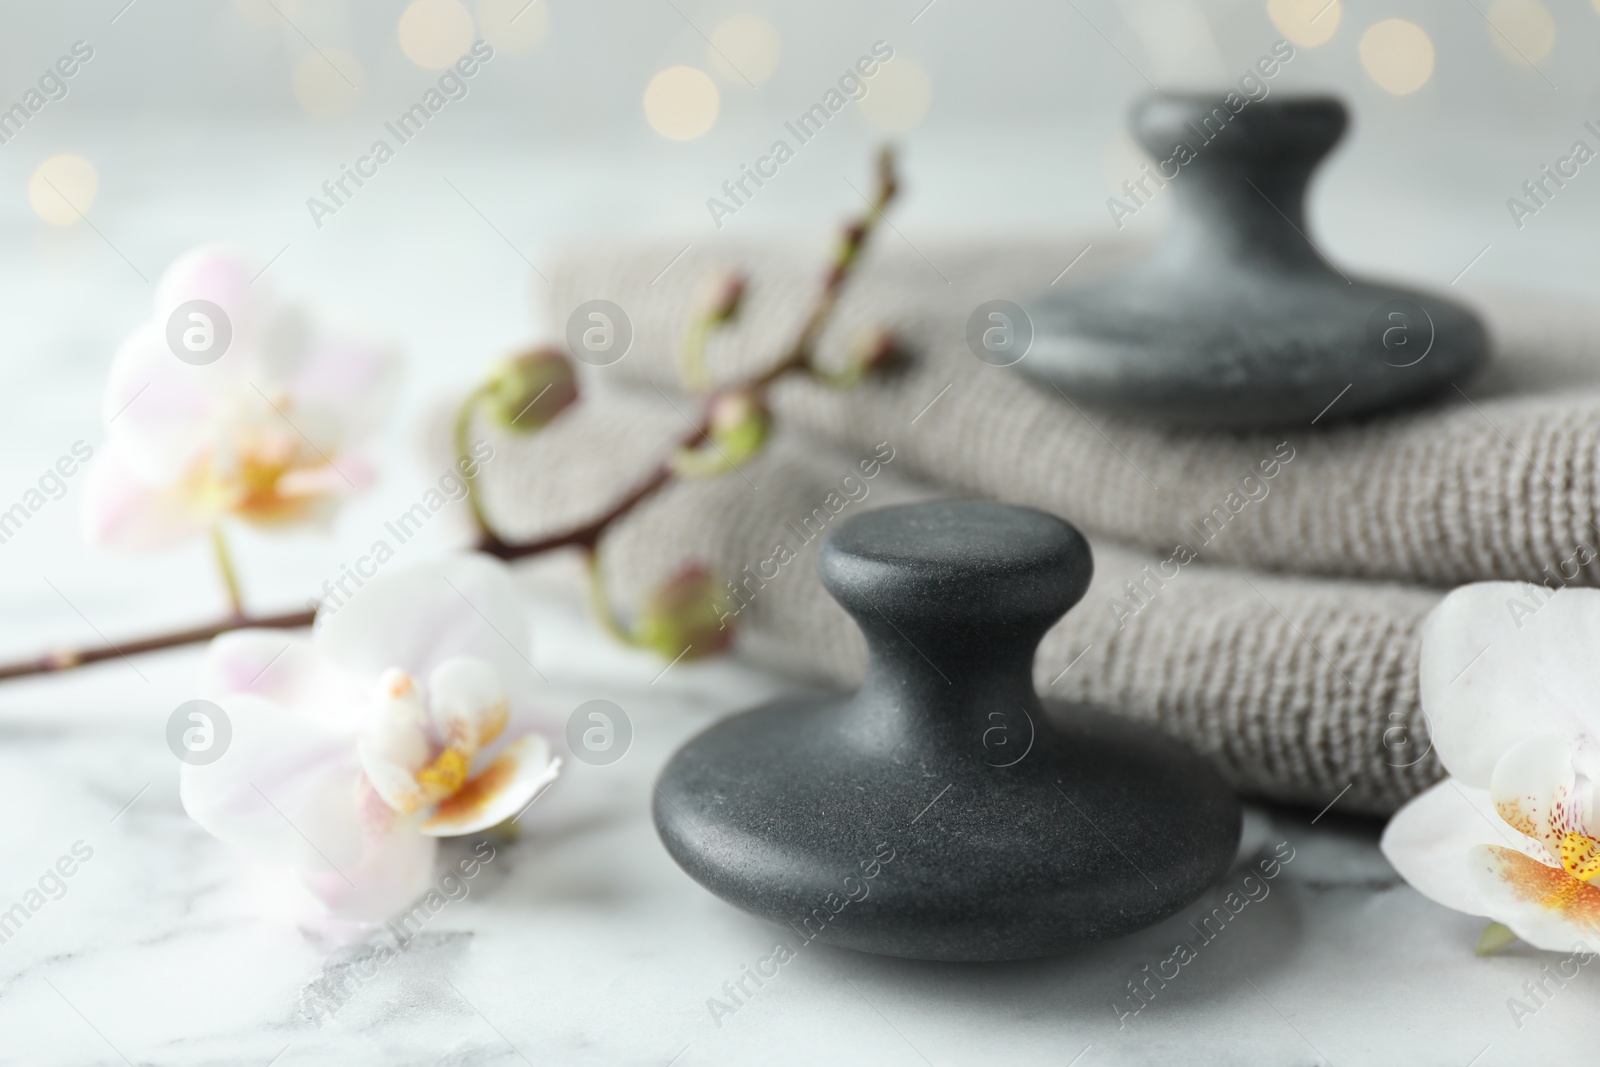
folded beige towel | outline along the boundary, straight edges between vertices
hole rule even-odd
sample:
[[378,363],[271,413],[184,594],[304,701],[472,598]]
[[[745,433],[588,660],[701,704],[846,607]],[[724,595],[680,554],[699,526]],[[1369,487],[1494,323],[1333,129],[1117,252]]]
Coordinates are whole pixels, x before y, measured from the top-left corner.
[[[1589,558],[1600,544],[1600,363],[1591,344],[1600,327],[1594,316],[1507,299],[1487,308],[1500,366],[1426,408],[1352,425],[1336,425],[1337,402],[1320,423],[1254,435],[1169,429],[1074,406],[1058,394],[974,358],[965,341],[966,318],[985,299],[1020,299],[1047,287],[1089,242],[926,249],[927,259],[886,230],[840,301],[837,320],[820,345],[823,359],[839,359],[852,336],[873,325],[890,326],[918,355],[907,374],[846,393],[798,380],[774,392],[777,413],[790,424],[853,448],[889,437],[912,470],[935,483],[1055,511],[1091,532],[1167,555],[1177,541],[1189,541],[1278,442],[1289,441],[1297,457],[1249,523],[1237,523],[1206,547],[1205,559],[1302,573],[1392,579],[1444,586],[1491,578],[1541,579],[1583,545]],[[818,286],[817,254],[764,247],[692,247],[663,277],[655,277],[678,249],[663,247],[591,251],[571,257],[553,276],[552,321],[560,324],[580,301],[601,296],[623,307],[636,336],[628,356],[599,372],[605,382],[652,381],[666,389],[676,381],[676,350],[707,277],[735,268],[752,278],[744,312],[731,328],[716,335],[707,356],[715,379],[732,379],[772,363],[793,338]],[[1055,285],[1059,288],[1123,266],[1137,250],[1095,246]],[[1582,580],[1600,582],[1600,562]]]
[[[1305,574],[1360,575],[1439,585],[1473,578],[1535,576],[1600,538],[1589,526],[1600,391],[1585,385],[1581,338],[1549,317],[1494,318],[1504,340],[1501,368],[1439,406],[1361,425],[1244,435],[1171,431],[1085,410],[973,358],[963,342],[966,314],[985,298],[1016,298],[1048,284],[1084,245],[905,250],[887,232],[850,287],[820,347],[824,360],[838,360],[855,331],[886,324],[905,337],[915,356],[900,374],[849,392],[788,380],[773,392],[783,434],[739,473],[673,485],[619,525],[602,547],[610,592],[623,614],[685,561],[702,561],[746,591],[737,622],[743,652],[772,665],[847,685],[859,679],[865,656],[859,635],[814,575],[815,533],[872,506],[953,493],[987,495],[1057,511],[1090,533],[1098,571],[1086,599],[1044,638],[1035,668],[1040,692],[1143,719],[1199,748],[1244,791],[1320,807],[1340,796],[1340,810],[1389,812],[1440,775],[1416,700],[1416,633],[1439,590]],[[581,253],[554,276],[554,322],[584,299],[609,298],[628,312],[636,337],[621,362],[589,372],[589,396],[539,436],[497,440],[497,458],[482,473],[487,512],[503,536],[516,539],[557,531],[590,518],[637,483],[686,431],[695,406],[676,392],[676,349],[699,291],[718,270],[736,265],[752,279],[738,325],[714,339],[709,358],[714,377],[730,379],[772,362],[794,336],[816,290],[816,254],[767,248],[691,250],[658,278],[677,250],[665,247]],[[1094,247],[1059,284],[1129,255]],[[861,475],[861,459],[888,456],[871,479]],[[771,576],[780,543],[798,554]]]

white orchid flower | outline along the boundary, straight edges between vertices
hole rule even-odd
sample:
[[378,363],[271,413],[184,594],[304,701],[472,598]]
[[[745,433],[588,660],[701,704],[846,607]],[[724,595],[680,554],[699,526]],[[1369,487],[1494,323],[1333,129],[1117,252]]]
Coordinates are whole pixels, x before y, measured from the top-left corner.
[[319,332],[299,309],[275,301],[269,285],[244,259],[223,250],[202,247],[180,256],[158,282],[152,314],[123,344],[114,357],[102,404],[108,439],[91,468],[85,490],[84,525],[92,542],[137,551],[163,548],[208,530],[226,516],[263,527],[330,519],[340,500],[371,482],[371,468],[358,449],[378,426],[395,398],[399,361],[390,349]]
[[180,796],[187,812],[212,834],[278,864],[289,866],[332,916],[373,921],[401,911],[429,887],[439,838],[479,832],[518,815],[559,772],[545,737],[511,728],[535,715],[527,625],[504,564],[482,555],[463,555],[370,578],[351,600],[319,621],[310,638],[263,630],[239,630],[216,638],[208,652],[201,695],[223,708],[232,736],[222,756],[209,764],[181,767]]
[[1434,746],[1450,777],[1412,800],[1394,816],[1382,836],[1382,851],[1404,879],[1426,896],[1453,909],[1495,920],[1533,947],[1570,952],[1579,941],[1591,944],[1600,920],[1600,718],[1600,590],[1571,588],[1557,590],[1517,583],[1491,582],[1469,585],[1450,593],[1433,611],[1423,627],[1420,668],[1421,698]]

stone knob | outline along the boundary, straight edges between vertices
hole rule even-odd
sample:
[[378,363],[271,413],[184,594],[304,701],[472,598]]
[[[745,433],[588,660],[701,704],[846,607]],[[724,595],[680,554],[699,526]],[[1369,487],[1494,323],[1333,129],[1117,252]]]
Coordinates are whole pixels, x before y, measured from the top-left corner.
[[1204,97],[1164,97],[1149,98],[1134,109],[1130,125],[1137,140],[1156,160],[1158,175],[1165,160],[1178,158],[1177,145],[1200,142],[1192,159],[1180,165],[1169,190],[1177,209],[1159,261],[1165,269],[1188,273],[1212,268],[1273,272],[1285,270],[1326,276],[1342,286],[1344,282],[1311,244],[1304,214],[1305,196],[1313,171],[1341,139],[1348,123],[1345,107],[1333,98],[1310,98],[1249,105],[1235,116],[1224,106]]
[[691,741],[670,760],[658,783],[653,814],[666,849],[691,876],[729,903],[785,927],[792,949],[811,939],[889,955],[937,960],[999,960],[1051,954],[1148,925],[1180,910],[1226,869],[1238,844],[1238,804],[1213,768],[1159,733],[1084,708],[1045,705],[1034,692],[1030,667],[1044,632],[1085,593],[1093,569],[1089,547],[1075,527],[1043,512],[980,501],[944,501],[884,509],[859,516],[831,532],[818,554],[821,578],[866,636],[870,659],[865,682],[856,692],[780,702],[726,719]]
[[1231,110],[1221,97],[1158,94],[1135,107],[1132,132],[1156,160],[1127,195],[1140,204],[1170,196],[1175,216],[1166,237],[1147,259],[1120,277],[1035,297],[1023,305],[1033,323],[1033,344],[1016,370],[1081,401],[1174,423],[1232,427],[1334,422],[1425,399],[1470,376],[1488,357],[1484,327],[1466,307],[1442,297],[1354,277],[1322,256],[1304,214],[1311,173],[1342,136],[1348,122],[1344,104],[1332,97],[1270,98]]
[[1031,668],[1036,647],[1046,630],[1084,595],[1094,568],[1088,544],[1073,526],[1044,512],[973,501],[955,501],[870,512],[841,527],[820,546],[818,567],[825,588],[854,618],[868,644],[869,666],[860,704],[866,722],[891,717],[895,728],[941,744],[948,759],[989,759],[984,747],[969,742],[1000,723],[1021,726],[1021,708],[1031,715],[1041,707],[1032,687]]

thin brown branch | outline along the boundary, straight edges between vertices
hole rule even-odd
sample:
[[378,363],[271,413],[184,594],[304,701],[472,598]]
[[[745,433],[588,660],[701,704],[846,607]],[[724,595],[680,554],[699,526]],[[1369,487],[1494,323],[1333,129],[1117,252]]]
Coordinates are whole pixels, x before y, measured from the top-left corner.
[[[815,305],[787,354],[756,378],[725,386],[713,392],[707,400],[706,411],[710,411],[720,396],[736,391],[762,393],[777,380],[795,371],[814,373],[815,348],[836,307],[840,293],[859,262],[861,252],[899,190],[892,149],[885,147],[877,159],[877,193],[866,215],[846,225]],[[494,533],[486,521],[481,524],[482,532],[476,546],[479,550],[507,561],[572,547],[594,550],[605,531],[675,479],[670,454],[643,482],[604,513],[581,526],[556,534],[525,542],[507,542]],[[695,446],[708,435],[709,419],[703,415],[695,430],[680,441],[676,450]]]
[[[675,474],[669,461],[663,461],[648,478],[603,514],[579,527],[547,537],[525,542],[507,542],[488,530],[481,535],[476,545],[477,550],[507,561],[542,554],[564,548],[575,547],[593,550],[606,530],[671,481]],[[678,447],[687,447],[698,442],[707,429],[703,423],[695,432],[684,437]]]
[[[885,147],[878,159],[876,196],[867,214],[845,226],[816,304],[787,354],[756,378],[712,392],[705,409],[708,413],[721,395],[740,390],[760,394],[782,377],[796,370],[827,378],[814,368],[815,347],[836,306],[840,292],[859,261],[861,251],[898,191],[892,151]],[[229,631],[246,628],[292,629],[312,625],[314,612],[309,610],[258,617],[236,614],[218,622],[117,644],[49,653],[30,660],[0,665],[0,681],[63,671],[103,661],[204,642]],[[571,547],[593,551],[606,530],[678,477],[668,455],[647,478],[600,516],[565,532],[526,542],[507,542],[494,533],[483,515],[472,478],[467,478],[471,506],[482,532],[475,547],[506,561]],[[682,438],[675,451],[694,447],[707,437],[710,427],[708,415],[703,415],[693,431]],[[473,407],[482,394],[481,390],[475,392],[458,415],[454,437],[460,449]],[[731,318],[731,311],[718,322]]]
[[841,234],[839,247],[816,304],[796,340],[787,359],[780,365],[786,370],[792,367],[809,365],[814,355],[814,349],[836,306],[840,292],[858,264],[861,252],[900,189],[895,170],[895,157],[891,147],[885,146],[880,151],[877,161],[877,186],[873,202],[863,217],[845,226]]
[[203,642],[230,631],[247,628],[291,629],[309,626],[314,620],[314,612],[305,610],[260,617],[230,616],[218,622],[117,644],[51,653],[33,659],[0,666],[0,680],[59,672],[103,661]]

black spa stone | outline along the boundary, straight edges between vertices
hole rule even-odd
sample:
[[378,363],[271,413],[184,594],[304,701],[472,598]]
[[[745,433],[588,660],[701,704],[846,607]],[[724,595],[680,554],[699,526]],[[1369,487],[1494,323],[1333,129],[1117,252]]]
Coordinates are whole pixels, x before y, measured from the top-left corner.
[[1237,801],[1214,770],[1179,743],[1084,707],[1040,703],[1031,683],[1031,665],[1040,636],[1085,593],[1093,567],[1088,545],[1073,526],[1044,512],[981,501],[946,501],[883,509],[861,515],[833,531],[820,547],[819,570],[830,593],[852,614],[869,642],[869,672],[859,692],[771,704],[724,720],[692,740],[672,757],[659,779],[653,807],[659,835],[679,866],[717,896],[802,938],[888,955],[929,960],[984,961],[1043,956],[1130,932],[1180,911],[1226,870],[1236,850],[1241,819]]
[[1157,95],[1142,102],[1131,115],[1132,132],[1154,158],[1143,186],[1121,196],[1130,209],[1148,197],[1170,198],[1175,209],[1170,230],[1152,254],[1130,271],[1099,283],[1049,291],[1022,303],[1032,325],[1032,345],[1016,370],[1079,401],[1179,424],[1236,427],[1337,421],[1417,401],[1462,382],[1487,359],[1487,338],[1480,321],[1467,308],[1443,297],[1360,278],[1322,258],[1304,213],[1306,186],[1315,167],[1340,139],[1348,123],[1344,104],[1332,97],[1268,98],[1232,112],[1220,97]]

